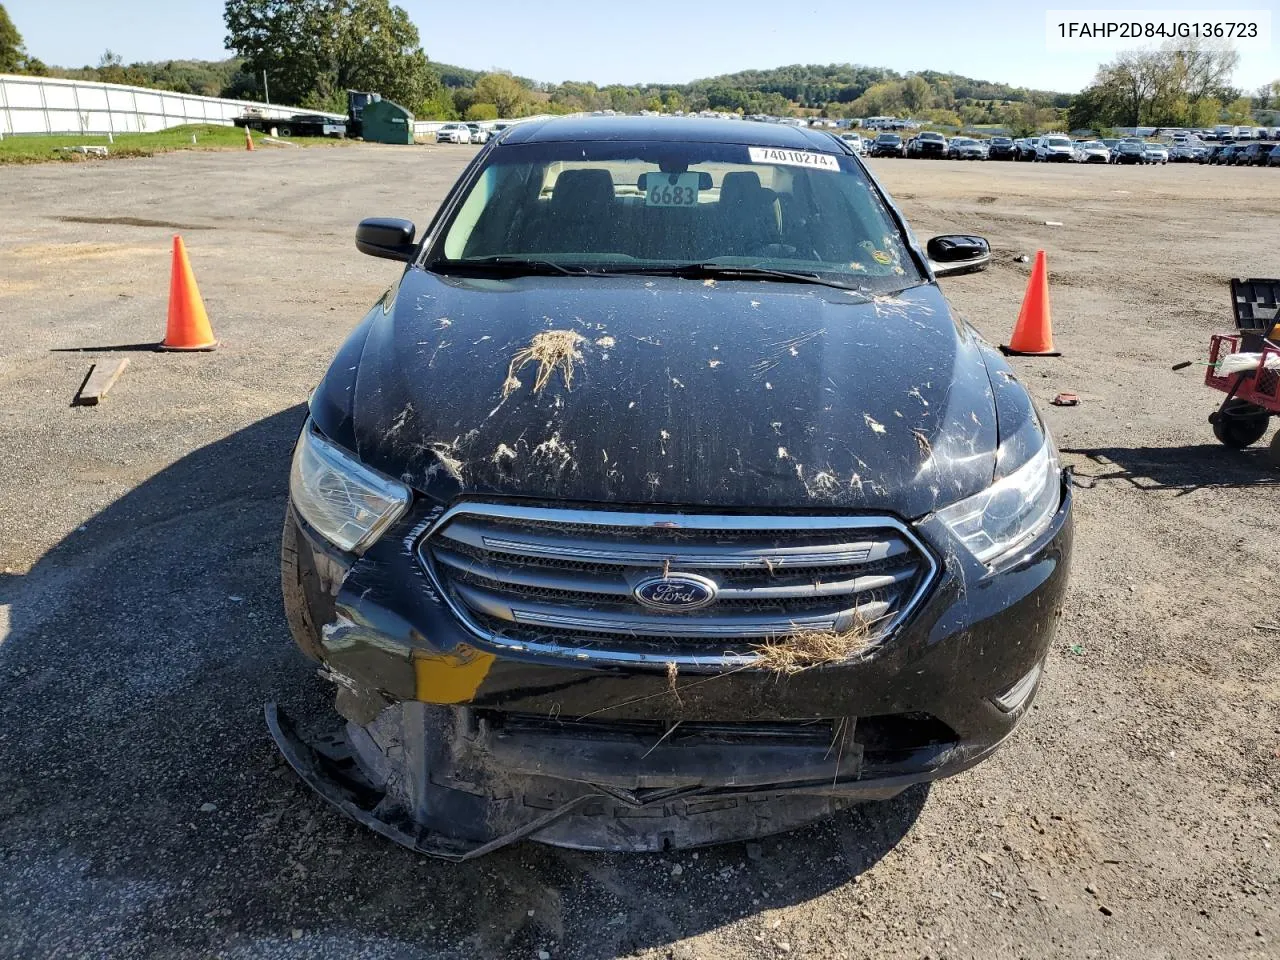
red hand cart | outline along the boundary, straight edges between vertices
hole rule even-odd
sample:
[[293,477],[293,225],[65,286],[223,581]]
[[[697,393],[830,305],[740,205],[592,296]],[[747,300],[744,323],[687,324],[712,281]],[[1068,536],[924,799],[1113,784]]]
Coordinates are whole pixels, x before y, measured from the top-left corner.
[[[1222,405],[1208,418],[1217,439],[1227,446],[1242,449],[1258,441],[1265,434],[1270,416],[1280,415],[1280,347],[1274,338],[1280,333],[1280,280],[1232,279],[1231,287],[1237,333],[1212,336],[1205,385],[1226,393]],[[1239,353],[1256,354],[1256,362],[1251,358],[1248,366],[1236,372],[1227,372],[1221,369],[1226,358]],[[1271,443],[1270,453],[1272,461],[1280,466],[1280,436],[1279,432]]]

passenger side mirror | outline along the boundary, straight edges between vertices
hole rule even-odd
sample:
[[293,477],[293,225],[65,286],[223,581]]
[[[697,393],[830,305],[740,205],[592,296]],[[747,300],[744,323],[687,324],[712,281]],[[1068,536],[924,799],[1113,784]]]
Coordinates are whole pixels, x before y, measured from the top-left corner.
[[942,235],[930,239],[927,244],[927,253],[935,276],[941,277],[984,271],[989,264],[991,257],[989,244],[984,238],[966,235]]
[[377,257],[407,262],[412,259],[417,249],[414,239],[416,228],[413,222],[396,218],[371,218],[360,221],[356,233],[356,247],[363,253]]

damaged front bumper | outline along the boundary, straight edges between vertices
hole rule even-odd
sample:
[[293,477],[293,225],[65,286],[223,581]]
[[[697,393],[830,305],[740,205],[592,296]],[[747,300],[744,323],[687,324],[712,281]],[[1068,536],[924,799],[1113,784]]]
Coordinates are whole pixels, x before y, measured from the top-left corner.
[[[267,705],[268,727],[289,764],[331,804],[377,832],[419,852],[455,860],[471,858],[523,838],[580,849],[660,850],[766,836],[827,817],[860,801],[888,799],[910,786],[959,773],[994,752],[1031,707],[1064,594],[1071,546],[1071,487],[1064,480],[1062,505],[1054,521],[1016,563],[993,573],[965,556],[948,555],[926,599],[896,631],[857,660],[783,675],[744,666],[682,669],[677,677],[656,664],[596,663],[489,645],[461,625],[416,557],[418,544],[437,512],[408,516],[360,559],[336,552],[289,511],[310,621],[326,625],[304,650],[322,661],[346,724],[327,736],[304,738],[278,707]],[[916,528],[927,541],[941,542],[928,519]]]

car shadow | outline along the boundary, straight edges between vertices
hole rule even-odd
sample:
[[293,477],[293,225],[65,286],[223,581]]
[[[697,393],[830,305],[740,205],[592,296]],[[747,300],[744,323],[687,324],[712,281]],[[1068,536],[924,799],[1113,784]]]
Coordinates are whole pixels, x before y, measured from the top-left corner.
[[1265,443],[1240,451],[1220,444],[1204,444],[1199,446],[1062,448],[1060,452],[1075,468],[1075,484],[1086,489],[1109,482],[1123,482],[1142,490],[1177,491],[1179,496],[1202,489],[1217,488],[1253,488],[1280,484],[1280,471],[1272,464]]
[[302,722],[329,715],[331,691],[290,642],[278,595],[279,542],[290,450],[306,413],[300,404],[195,451],[132,490],[49,550],[28,573],[0,576],[0,925],[9,956],[58,955],[473,957],[607,957],[671,943],[761,911],[807,901],[848,882],[892,850],[913,825],[929,794],[922,787],[807,829],[760,842],[665,855],[595,854],[525,843],[460,866],[416,856],[345,820],[308,791],[278,757],[262,722],[262,702],[275,698]]

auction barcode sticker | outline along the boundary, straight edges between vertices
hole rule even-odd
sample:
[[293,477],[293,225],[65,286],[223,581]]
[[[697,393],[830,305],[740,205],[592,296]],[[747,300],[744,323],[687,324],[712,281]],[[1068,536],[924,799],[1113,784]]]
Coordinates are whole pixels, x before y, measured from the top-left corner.
[[792,165],[827,170],[836,171],[840,169],[838,159],[833,155],[815,152],[758,147],[749,147],[749,155],[751,163],[762,163]]

